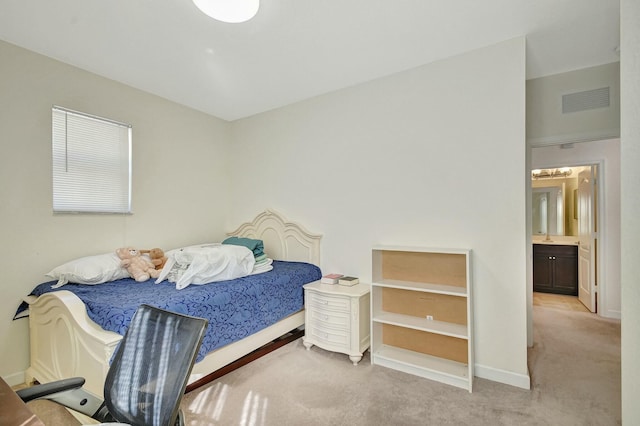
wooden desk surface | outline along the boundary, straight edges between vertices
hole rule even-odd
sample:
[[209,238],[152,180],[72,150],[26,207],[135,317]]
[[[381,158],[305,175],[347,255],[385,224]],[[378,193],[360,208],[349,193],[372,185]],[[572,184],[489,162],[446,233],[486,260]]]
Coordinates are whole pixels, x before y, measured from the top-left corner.
[[12,426],[16,425],[33,426],[44,426],[44,423],[33,414],[22,400],[6,382],[0,376],[0,425]]

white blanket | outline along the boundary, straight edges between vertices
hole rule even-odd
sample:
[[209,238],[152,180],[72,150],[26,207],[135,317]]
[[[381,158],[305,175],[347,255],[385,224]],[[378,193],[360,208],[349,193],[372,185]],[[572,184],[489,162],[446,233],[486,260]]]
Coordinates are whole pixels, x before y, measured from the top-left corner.
[[262,273],[267,272],[273,269],[273,260],[269,258],[265,259],[265,260],[258,263],[255,263],[253,270],[251,274],[253,275]]
[[155,283],[160,283],[166,279],[176,284],[176,289],[182,289],[192,284],[200,285],[212,282],[228,280],[249,275],[253,271],[255,260],[253,252],[244,246],[213,244],[198,246],[192,246],[167,252],[167,261]]

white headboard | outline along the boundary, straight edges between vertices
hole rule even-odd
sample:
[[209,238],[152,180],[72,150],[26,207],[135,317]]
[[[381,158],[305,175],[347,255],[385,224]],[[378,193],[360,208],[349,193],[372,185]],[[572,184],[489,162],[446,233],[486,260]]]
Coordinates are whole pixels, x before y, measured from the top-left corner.
[[264,244],[264,250],[268,257],[275,260],[299,261],[311,263],[320,267],[320,242],[322,235],[309,232],[301,224],[287,221],[284,217],[272,210],[267,209],[255,217],[252,222],[242,224],[234,231],[227,234],[228,235],[262,240]]

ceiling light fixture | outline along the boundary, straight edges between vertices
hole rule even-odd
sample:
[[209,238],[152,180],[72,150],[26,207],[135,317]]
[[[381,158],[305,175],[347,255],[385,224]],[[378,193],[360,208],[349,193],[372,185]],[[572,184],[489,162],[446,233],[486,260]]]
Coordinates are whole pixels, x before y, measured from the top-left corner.
[[205,14],[212,18],[223,22],[232,23],[239,23],[247,21],[255,16],[259,8],[259,0],[193,0],[193,3]]
[[554,169],[538,169],[532,170],[532,179],[559,178],[566,178],[572,174],[572,168],[566,168]]

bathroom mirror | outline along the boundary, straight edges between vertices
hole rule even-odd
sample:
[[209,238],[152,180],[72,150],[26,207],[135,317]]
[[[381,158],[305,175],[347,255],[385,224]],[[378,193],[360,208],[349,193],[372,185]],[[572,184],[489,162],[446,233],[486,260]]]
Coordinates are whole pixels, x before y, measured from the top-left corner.
[[552,169],[540,169],[532,170],[532,236],[577,236],[578,222],[576,212],[576,194],[578,186],[578,176],[583,166]]
[[533,236],[539,235],[546,236],[546,235],[573,236],[577,236],[576,197],[577,179],[575,179],[575,186],[572,180],[567,179],[563,182],[554,182],[550,180],[542,182],[535,182],[532,191],[532,232]]
[[532,204],[533,208],[532,217],[532,227],[534,235],[564,235],[564,201],[562,187],[541,187],[532,189]]

